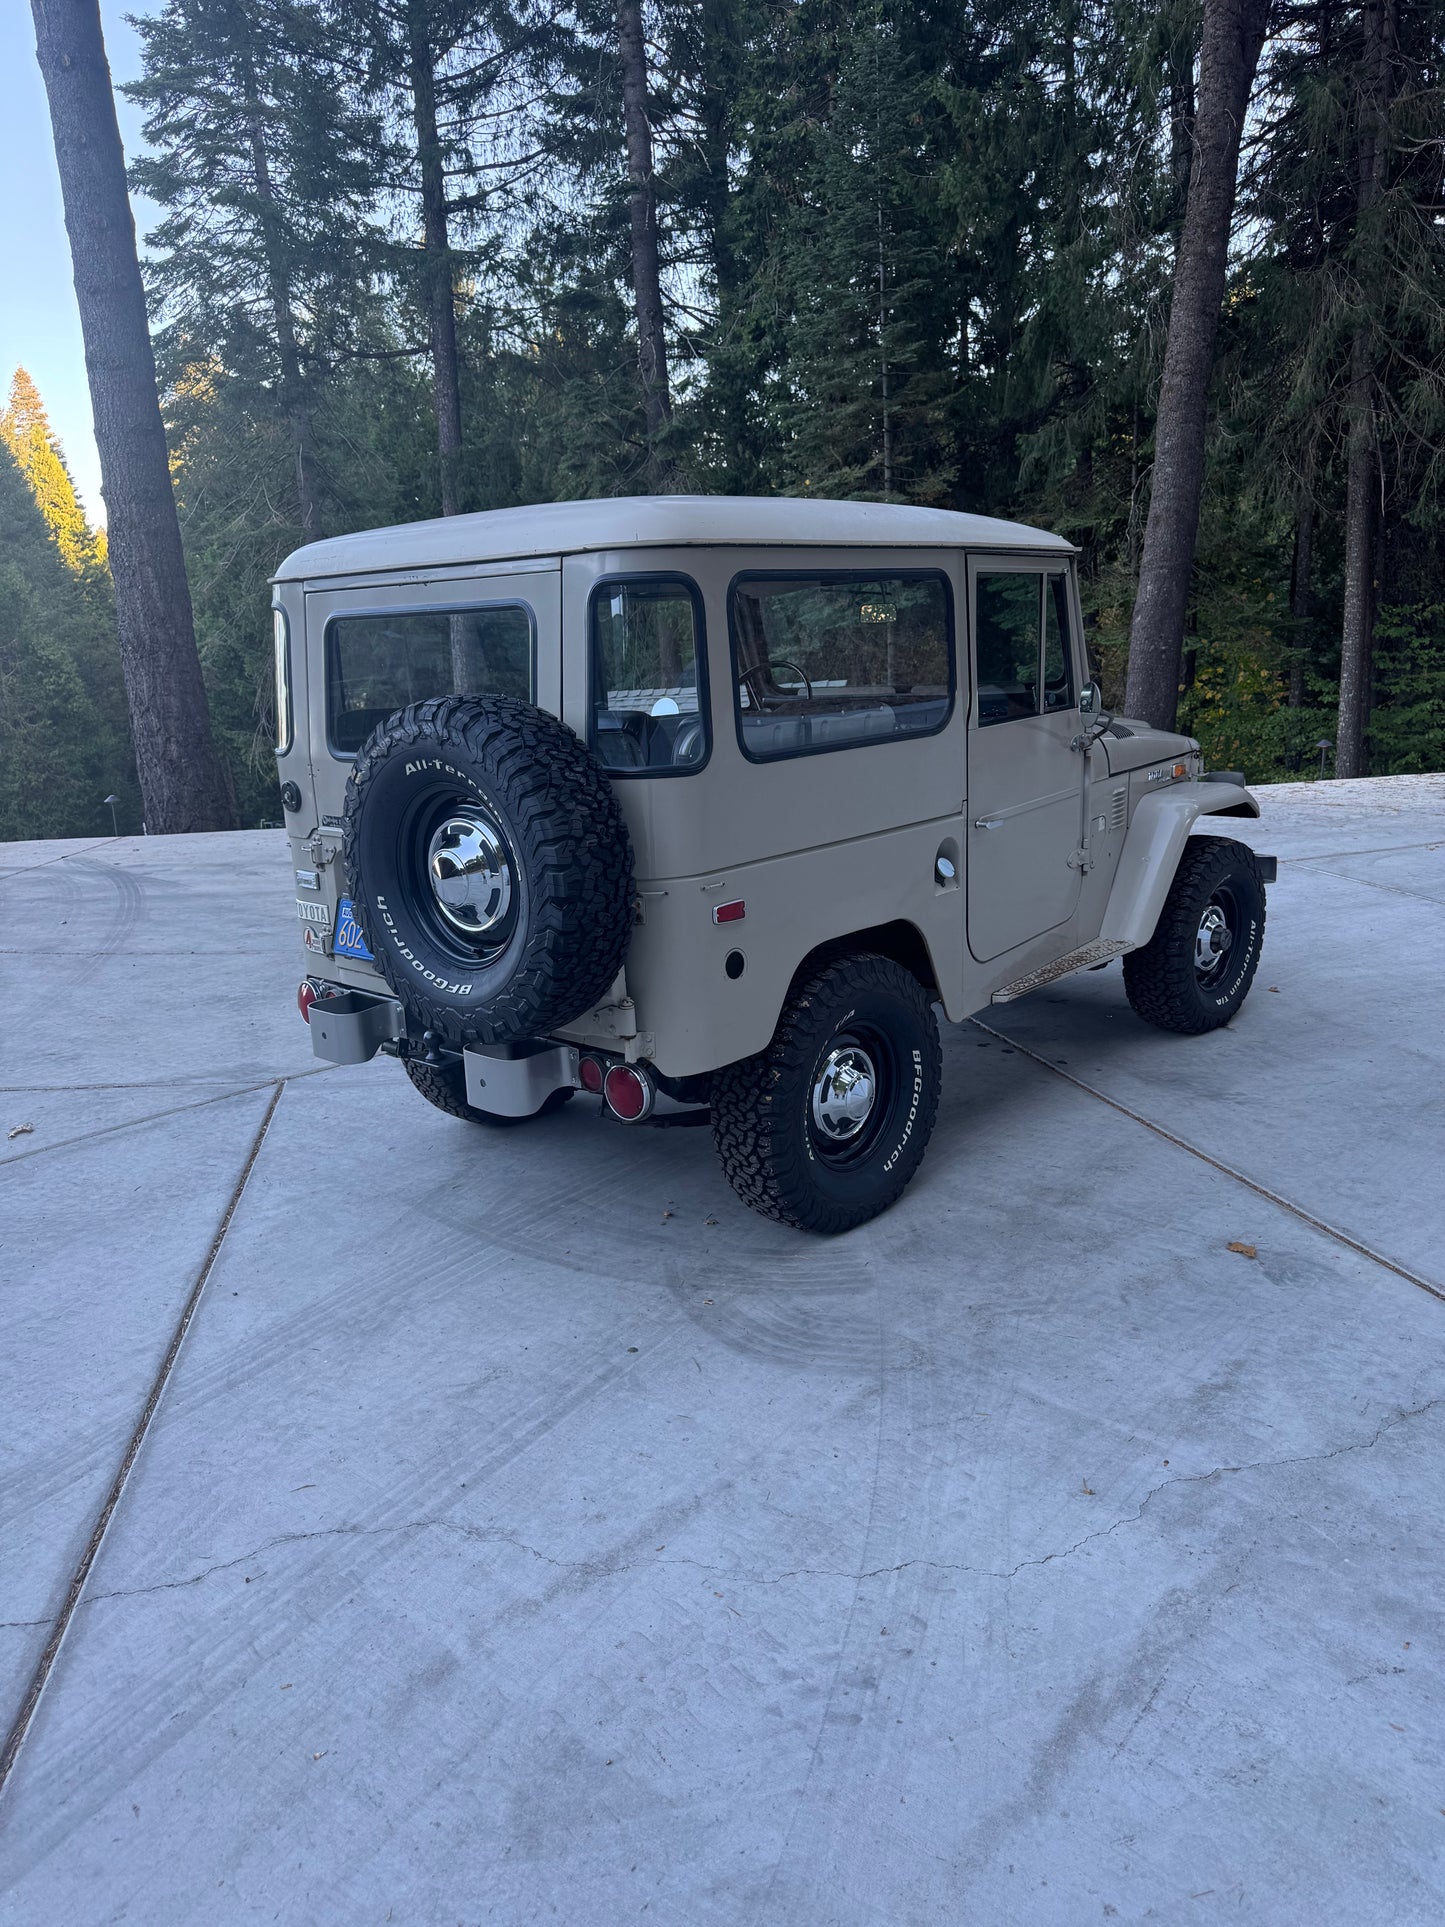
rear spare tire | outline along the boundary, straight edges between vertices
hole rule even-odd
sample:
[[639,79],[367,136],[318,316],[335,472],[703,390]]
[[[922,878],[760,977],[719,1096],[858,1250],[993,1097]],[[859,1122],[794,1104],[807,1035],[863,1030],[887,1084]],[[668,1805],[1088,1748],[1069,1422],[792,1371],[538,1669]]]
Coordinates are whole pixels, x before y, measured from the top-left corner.
[[447,697],[411,705],[381,724],[361,750],[346,788],[344,857],[355,913],[380,972],[416,1024],[454,1048],[543,1035],[575,1019],[601,1001],[624,962],[633,922],[633,861],[626,827],[608,778],[578,738],[557,719],[516,698]]

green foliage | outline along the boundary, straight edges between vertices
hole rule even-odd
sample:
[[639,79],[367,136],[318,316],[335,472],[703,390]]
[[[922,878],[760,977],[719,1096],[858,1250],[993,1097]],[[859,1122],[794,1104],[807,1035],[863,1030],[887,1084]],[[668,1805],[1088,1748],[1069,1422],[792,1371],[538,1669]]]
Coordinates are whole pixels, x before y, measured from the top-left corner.
[[79,575],[67,564],[24,475],[5,446],[0,444],[0,840],[108,835],[112,819],[102,800],[113,792],[121,799],[116,814],[122,831],[140,829],[140,811],[106,581],[93,569]]
[[[1119,705],[1153,454],[1154,408],[1191,147],[1198,0],[866,0],[646,0],[655,183],[675,408],[671,460],[697,490],[891,497],[1009,516],[1064,532],[1080,547],[1089,646],[1109,705]],[[303,538],[303,465],[322,534],[437,515],[440,505],[411,93],[416,32],[434,66],[460,354],[465,509],[637,490],[646,486],[614,7],[596,0],[557,10],[536,0],[169,0],[141,21],[148,148],[134,175],[163,211],[150,262],[158,347],[202,655],[216,723],[250,823],[277,815],[270,744],[269,575]],[[1277,25],[1250,115],[1234,262],[1218,343],[1181,717],[1213,759],[1262,780],[1312,774],[1336,728],[1346,412],[1354,342],[1367,338],[1384,478],[1370,751],[1379,772],[1445,764],[1445,262],[1437,212],[1445,200],[1445,14],[1428,0],[1398,0],[1386,191],[1369,224],[1356,221],[1363,0],[1321,0]],[[120,708],[113,654],[96,648],[104,597],[88,574],[81,629],[23,560],[24,594],[113,737]],[[7,687],[47,690],[34,715],[61,701],[63,661],[21,650],[13,613]],[[70,513],[48,430],[27,472],[56,532]]]
[[1409,606],[1386,606],[1379,611],[1375,631],[1375,665],[1380,697],[1372,722],[1371,733],[1377,773],[1431,772],[1445,769],[1445,601]]
[[32,378],[23,368],[15,369],[7,406],[0,416],[0,436],[29,485],[33,498],[66,565],[77,573],[105,564],[105,536],[91,530]]

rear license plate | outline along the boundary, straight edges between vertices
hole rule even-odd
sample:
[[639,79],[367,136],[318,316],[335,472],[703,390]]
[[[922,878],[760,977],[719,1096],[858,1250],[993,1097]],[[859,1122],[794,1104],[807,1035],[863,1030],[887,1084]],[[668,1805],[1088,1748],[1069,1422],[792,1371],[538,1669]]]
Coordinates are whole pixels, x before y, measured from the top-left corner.
[[367,946],[355,916],[352,901],[349,897],[342,897],[338,903],[337,921],[333,948],[334,954],[372,961],[374,956]]
[[324,928],[329,926],[331,921],[329,907],[324,901],[315,901],[296,899],[297,917],[305,923],[318,925]]

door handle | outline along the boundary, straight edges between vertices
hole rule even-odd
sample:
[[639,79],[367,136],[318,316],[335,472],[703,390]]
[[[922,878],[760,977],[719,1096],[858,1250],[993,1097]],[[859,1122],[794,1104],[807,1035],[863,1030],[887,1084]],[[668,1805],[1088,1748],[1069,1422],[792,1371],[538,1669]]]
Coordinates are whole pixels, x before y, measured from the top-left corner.
[[1004,819],[1000,817],[983,817],[975,820],[975,828],[987,830],[995,829],[1002,826]]

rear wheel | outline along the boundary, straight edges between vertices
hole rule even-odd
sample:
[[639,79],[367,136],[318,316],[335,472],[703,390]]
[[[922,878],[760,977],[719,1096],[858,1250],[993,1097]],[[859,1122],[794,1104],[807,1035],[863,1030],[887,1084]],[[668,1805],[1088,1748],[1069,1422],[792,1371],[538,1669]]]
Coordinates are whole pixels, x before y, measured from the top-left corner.
[[[433,1105],[452,1117],[488,1126],[504,1128],[533,1121],[528,1117],[511,1117],[488,1112],[468,1104],[466,1095],[464,1066],[458,1060],[445,1060],[435,1065],[419,1060],[403,1059],[403,1066],[414,1088]],[[534,1115],[542,1116],[561,1108],[575,1093],[565,1088],[553,1092]]]
[[1135,1012],[1154,1026],[1180,1034],[1200,1034],[1225,1025],[1241,1006],[1257,971],[1265,922],[1265,888],[1256,859],[1249,847],[1229,838],[1199,837],[1189,839],[1150,943],[1123,958],[1125,991]]
[[786,1006],[767,1050],[717,1073],[713,1093],[714,1136],[726,1176],[743,1201],[762,1214],[815,1233],[839,1233],[868,1221],[896,1202],[922,1160],[936,1114],[941,1082],[941,1050],[930,997],[913,976],[890,958],[862,954],[835,960],[803,984]]

